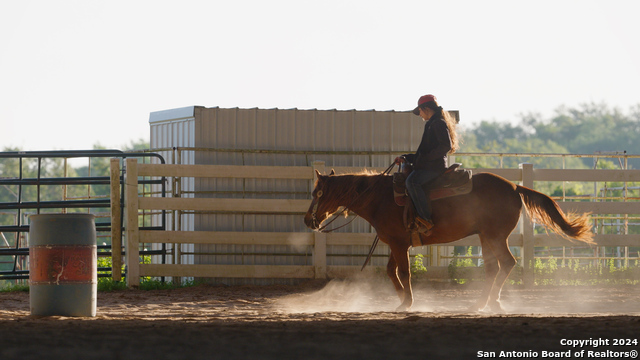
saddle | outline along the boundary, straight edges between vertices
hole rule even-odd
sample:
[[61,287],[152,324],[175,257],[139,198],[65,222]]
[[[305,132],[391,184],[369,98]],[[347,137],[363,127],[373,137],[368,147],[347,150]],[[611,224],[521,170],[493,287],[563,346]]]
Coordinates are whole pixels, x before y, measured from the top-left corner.
[[[462,164],[456,163],[445,170],[446,171],[431,183],[425,186],[425,190],[429,195],[429,199],[433,201],[439,199],[467,194],[472,191],[472,175],[471,170],[458,169]],[[418,228],[415,222],[416,212],[411,199],[406,191],[406,179],[413,170],[411,164],[403,163],[400,167],[397,172],[393,174],[393,190],[395,203],[399,206],[404,207],[404,213],[403,218],[405,227],[412,235],[412,246],[418,246],[424,245],[418,233]]]

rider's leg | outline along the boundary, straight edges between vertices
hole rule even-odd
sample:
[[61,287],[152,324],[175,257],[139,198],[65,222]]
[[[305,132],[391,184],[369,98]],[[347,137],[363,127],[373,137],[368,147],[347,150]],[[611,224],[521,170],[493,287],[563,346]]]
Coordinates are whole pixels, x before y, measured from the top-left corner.
[[406,185],[407,191],[413,202],[419,217],[430,222],[431,220],[431,209],[430,202],[423,188],[423,186],[439,176],[441,172],[426,170],[415,170],[406,178]]

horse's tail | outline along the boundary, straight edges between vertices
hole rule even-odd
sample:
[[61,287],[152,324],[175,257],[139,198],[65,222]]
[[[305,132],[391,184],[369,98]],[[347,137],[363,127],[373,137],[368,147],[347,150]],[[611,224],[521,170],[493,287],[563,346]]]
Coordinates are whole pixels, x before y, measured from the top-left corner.
[[520,194],[525,206],[525,208],[529,216],[550,229],[554,232],[570,240],[575,240],[594,245],[593,236],[589,222],[588,214],[579,215],[571,213],[565,215],[558,205],[553,199],[546,195],[537,191],[521,186],[517,186],[516,191]]

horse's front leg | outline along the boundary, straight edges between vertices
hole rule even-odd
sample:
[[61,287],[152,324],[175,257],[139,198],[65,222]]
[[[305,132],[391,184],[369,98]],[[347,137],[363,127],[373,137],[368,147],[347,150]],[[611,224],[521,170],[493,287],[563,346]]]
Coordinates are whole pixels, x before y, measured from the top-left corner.
[[413,303],[413,297],[411,283],[411,277],[409,265],[409,258],[408,247],[404,251],[392,249],[392,257],[394,257],[397,267],[397,274],[402,288],[401,305],[395,311],[408,311],[411,307]]
[[401,302],[404,300],[404,290],[402,285],[398,277],[397,268],[397,264],[395,259],[393,255],[390,255],[387,266],[387,275],[391,280],[399,297]]

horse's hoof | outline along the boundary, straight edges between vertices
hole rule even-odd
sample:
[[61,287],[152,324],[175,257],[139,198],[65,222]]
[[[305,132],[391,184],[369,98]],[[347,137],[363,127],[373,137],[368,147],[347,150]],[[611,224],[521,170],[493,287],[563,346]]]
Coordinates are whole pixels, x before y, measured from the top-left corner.
[[497,302],[491,303],[488,305],[489,309],[492,313],[500,313],[498,314],[506,313],[506,312],[500,303],[496,301]]
[[469,308],[469,312],[479,312],[483,311],[486,307],[486,302],[478,302]]
[[411,306],[409,306],[402,304],[396,308],[395,312],[405,312],[409,311],[410,307]]

